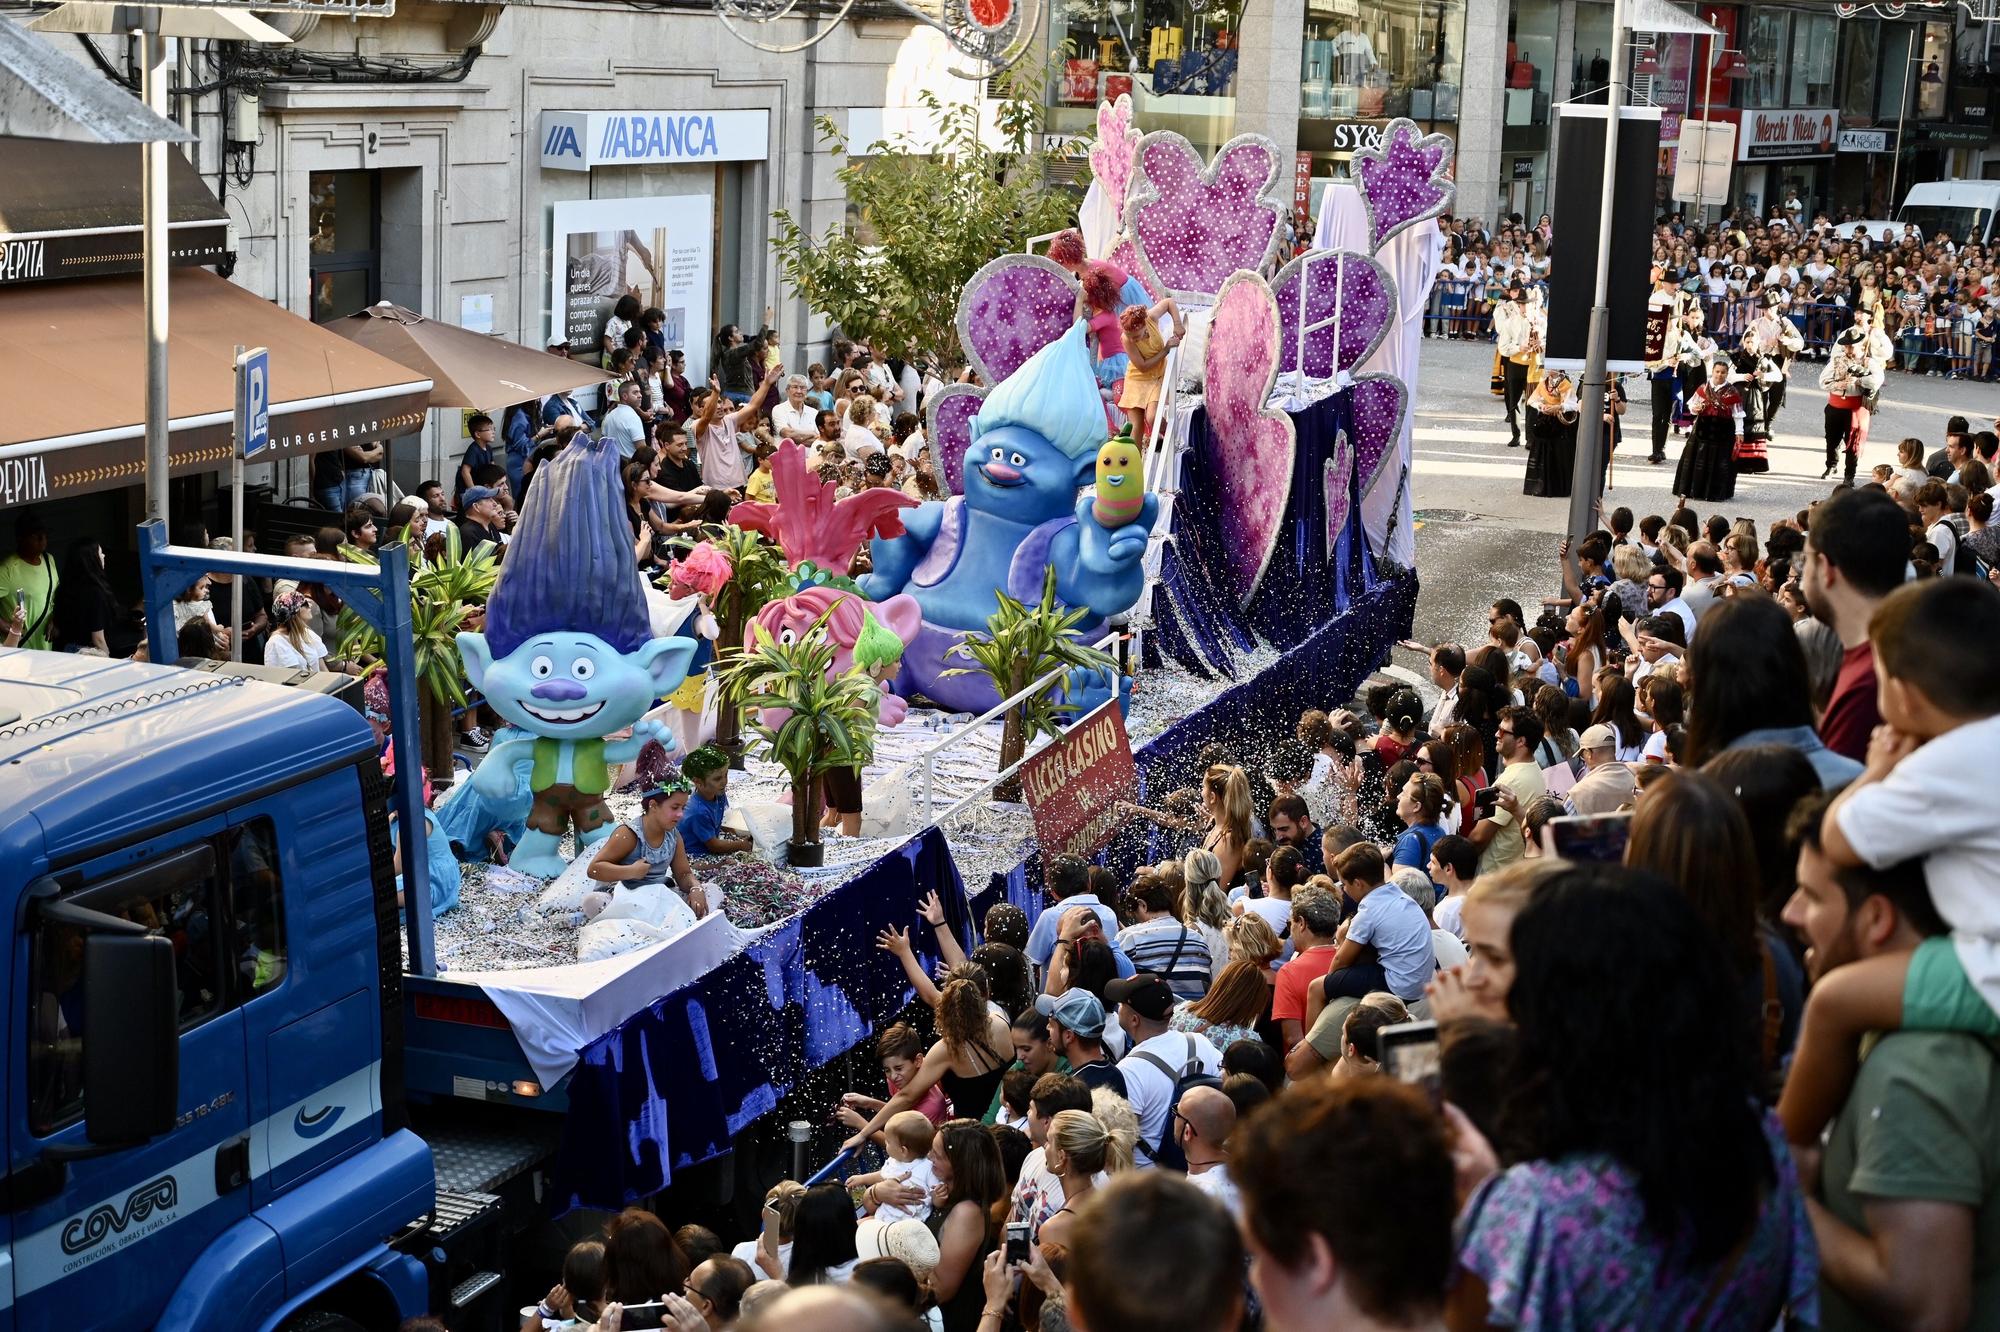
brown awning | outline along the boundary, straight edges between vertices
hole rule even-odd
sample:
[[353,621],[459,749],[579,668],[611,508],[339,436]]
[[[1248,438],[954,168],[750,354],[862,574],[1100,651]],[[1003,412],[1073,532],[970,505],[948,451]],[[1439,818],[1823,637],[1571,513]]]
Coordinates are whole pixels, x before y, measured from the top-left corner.
[[[141,147],[0,137],[0,181],[7,183],[0,201],[0,286],[138,271],[141,263]],[[226,213],[186,157],[178,151],[167,152],[169,262],[176,267],[217,263],[227,253]]]
[[[235,346],[269,348],[271,368],[270,447],[258,456],[261,462],[411,433],[423,426],[431,380],[367,350],[202,269],[178,269],[170,274],[169,318],[170,458],[174,476],[224,470],[231,458]],[[141,278],[126,276],[0,288],[0,398],[9,408],[0,418],[0,507],[133,484],[143,481],[145,327]]]
[[435,320],[389,302],[383,302],[325,326],[332,331],[432,378],[431,406],[497,411],[517,403],[544,398],[615,378],[596,366]]

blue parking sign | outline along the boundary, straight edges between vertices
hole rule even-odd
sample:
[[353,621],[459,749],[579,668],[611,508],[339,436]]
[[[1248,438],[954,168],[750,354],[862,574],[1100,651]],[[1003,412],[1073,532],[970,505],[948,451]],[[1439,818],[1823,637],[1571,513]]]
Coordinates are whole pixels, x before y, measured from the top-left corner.
[[269,356],[268,349],[256,348],[238,355],[236,363],[235,431],[242,458],[252,459],[270,445],[270,399]]

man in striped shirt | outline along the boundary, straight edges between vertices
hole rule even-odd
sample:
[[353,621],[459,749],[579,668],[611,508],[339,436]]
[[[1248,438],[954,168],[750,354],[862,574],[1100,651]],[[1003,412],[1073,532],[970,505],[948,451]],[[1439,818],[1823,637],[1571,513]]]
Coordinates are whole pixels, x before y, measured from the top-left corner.
[[1184,925],[1174,914],[1176,905],[1171,885],[1150,875],[1142,875],[1128,892],[1128,899],[1139,915],[1139,921],[1120,930],[1116,940],[1137,971],[1150,971],[1164,977],[1177,1000],[1199,1000],[1207,991],[1211,977],[1212,959],[1204,938]]

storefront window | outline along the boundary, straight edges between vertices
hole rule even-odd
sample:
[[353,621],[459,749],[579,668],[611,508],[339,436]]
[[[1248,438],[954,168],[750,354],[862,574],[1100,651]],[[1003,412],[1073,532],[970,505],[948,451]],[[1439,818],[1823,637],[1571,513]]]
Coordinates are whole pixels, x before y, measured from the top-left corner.
[[1787,90],[1785,72],[1792,56],[1789,39],[1792,15],[1790,11],[1775,9],[1757,9],[1749,12],[1744,27],[1744,50],[1749,72],[1744,105],[1752,107],[1781,107],[1786,105]]
[[1838,26],[1833,14],[1800,12],[1794,15],[1793,38],[1789,62],[1789,93],[1787,105],[1797,107],[1827,107],[1832,105],[1833,82]]
[[1405,116],[1427,124],[1457,120],[1463,49],[1464,0],[1426,0],[1392,8],[1350,0],[1309,0],[1301,68],[1301,112],[1306,119],[1377,120]]
[[1612,47],[1612,5],[1600,3],[1578,3],[1575,9],[1575,28],[1569,97],[1579,101],[1601,103],[1607,99],[1610,70],[1609,54]]
[[1093,135],[1097,102],[1131,93],[1138,123],[1148,130],[1175,130],[1200,149],[1211,152],[1233,134],[1239,7],[1188,0],[1062,0],[1051,15],[1051,41],[1067,51],[1053,89],[1049,131],[1062,134]]
[[1553,89],[1557,27],[1561,7],[1553,0],[1518,0],[1511,13],[1506,78],[1504,123],[1508,126],[1547,125]]

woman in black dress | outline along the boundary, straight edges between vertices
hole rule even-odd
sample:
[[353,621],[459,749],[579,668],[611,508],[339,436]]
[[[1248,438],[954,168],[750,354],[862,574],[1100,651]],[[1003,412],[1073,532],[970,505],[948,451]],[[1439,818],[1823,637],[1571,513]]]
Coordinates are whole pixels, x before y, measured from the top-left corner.
[[1689,405],[1696,421],[1675,473],[1673,491],[1677,499],[1713,502],[1732,498],[1735,493],[1736,471],[1735,465],[1736,433],[1734,415],[1741,405],[1741,395],[1729,384],[1730,364],[1719,357],[1710,363],[1707,382],[1694,393]]
[[1740,395],[1744,417],[1741,437],[1736,446],[1735,462],[1737,473],[1760,473],[1769,471],[1768,450],[1770,434],[1771,385],[1783,377],[1761,341],[1755,324],[1744,333],[1737,349],[1730,357],[1732,385]]
[[1529,396],[1526,413],[1528,442],[1527,470],[1522,493],[1533,496],[1564,497],[1571,493],[1578,414],[1575,391],[1567,375],[1559,371],[1547,372]]

